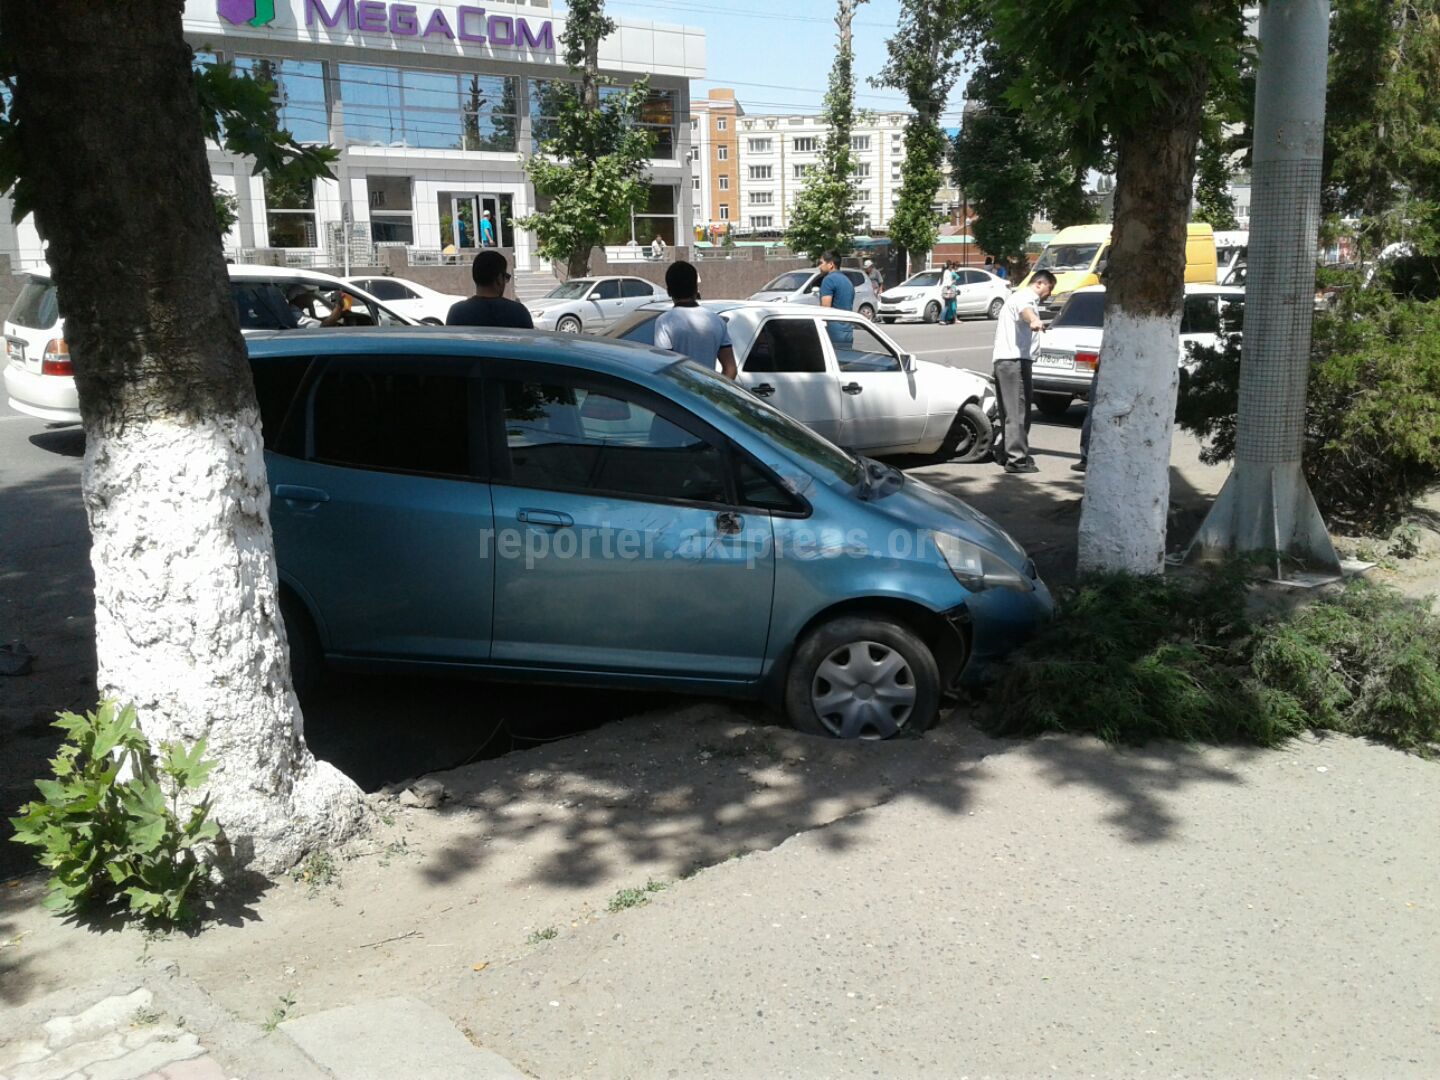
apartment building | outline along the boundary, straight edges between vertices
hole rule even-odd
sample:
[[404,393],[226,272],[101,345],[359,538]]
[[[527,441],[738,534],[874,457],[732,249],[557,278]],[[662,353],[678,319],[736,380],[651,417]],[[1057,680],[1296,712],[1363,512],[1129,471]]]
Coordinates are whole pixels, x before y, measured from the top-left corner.
[[715,88],[703,99],[691,99],[690,161],[692,192],[692,227],[708,235],[713,226],[723,231],[743,223],[740,214],[740,153],[738,130],[743,111],[731,89]]

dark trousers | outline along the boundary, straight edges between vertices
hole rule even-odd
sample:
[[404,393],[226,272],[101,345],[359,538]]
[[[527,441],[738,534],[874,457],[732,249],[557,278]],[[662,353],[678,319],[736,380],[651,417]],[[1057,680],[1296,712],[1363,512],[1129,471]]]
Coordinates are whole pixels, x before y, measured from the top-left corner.
[[996,382],[999,413],[1003,434],[997,461],[1001,465],[1027,463],[1031,461],[1028,445],[1033,389],[1032,361],[1026,357],[993,361],[993,371]]

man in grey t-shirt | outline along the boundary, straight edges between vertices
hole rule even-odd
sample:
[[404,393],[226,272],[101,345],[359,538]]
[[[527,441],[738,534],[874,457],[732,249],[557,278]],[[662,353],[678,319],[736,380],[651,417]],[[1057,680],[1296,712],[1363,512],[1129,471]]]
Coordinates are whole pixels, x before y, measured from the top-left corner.
[[655,328],[655,345],[659,348],[677,352],[704,365],[713,365],[730,379],[735,379],[738,371],[726,324],[716,313],[698,306],[698,274],[694,266],[688,262],[682,260],[672,263],[666,272],[666,288],[675,306],[657,317]]

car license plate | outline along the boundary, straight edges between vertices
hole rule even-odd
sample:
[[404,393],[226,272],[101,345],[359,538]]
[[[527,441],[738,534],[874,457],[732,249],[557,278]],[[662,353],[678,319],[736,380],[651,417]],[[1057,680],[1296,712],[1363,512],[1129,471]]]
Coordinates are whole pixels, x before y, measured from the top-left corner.
[[1073,369],[1073,355],[1051,351],[1042,350],[1035,355],[1034,366],[1052,368]]
[[25,352],[24,343],[15,339],[6,338],[6,351],[8,359],[12,362],[20,366],[24,366],[25,358]]

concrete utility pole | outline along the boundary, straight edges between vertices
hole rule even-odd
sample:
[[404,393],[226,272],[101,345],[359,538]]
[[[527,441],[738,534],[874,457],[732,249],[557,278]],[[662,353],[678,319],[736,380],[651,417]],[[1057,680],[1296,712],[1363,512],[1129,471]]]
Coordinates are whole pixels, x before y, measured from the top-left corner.
[[1235,466],[1187,553],[1187,560],[1217,559],[1236,552],[1274,552],[1275,579],[1283,579],[1286,560],[1298,560],[1307,570],[1340,573],[1339,560],[1302,472],[1301,462],[1313,316],[1313,297],[1319,221],[1330,0],[1270,0],[1262,6],[1259,23],[1260,52],[1255,113],[1251,221]]

